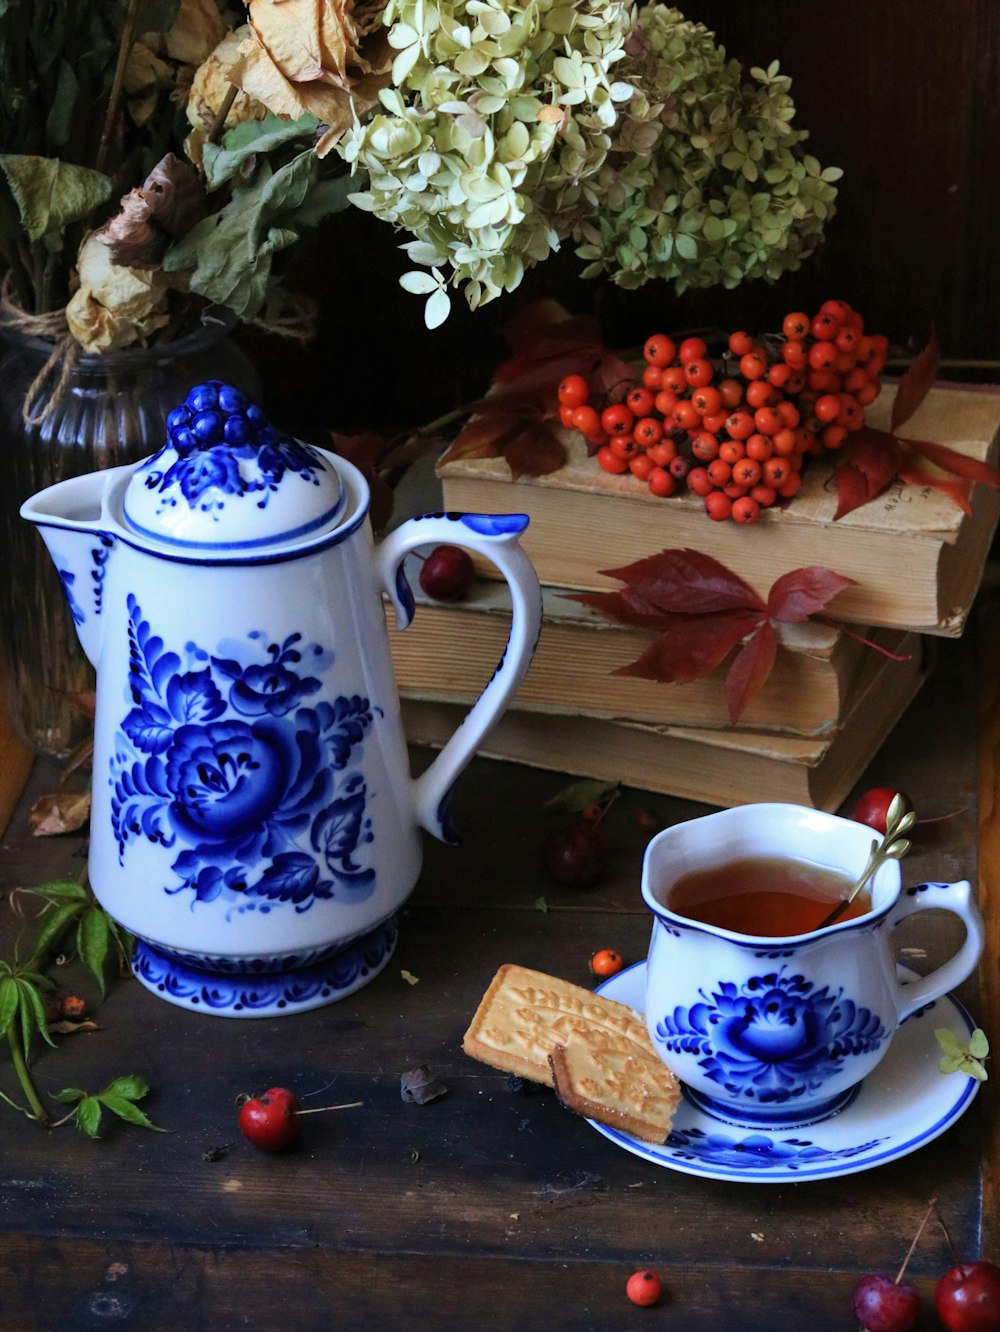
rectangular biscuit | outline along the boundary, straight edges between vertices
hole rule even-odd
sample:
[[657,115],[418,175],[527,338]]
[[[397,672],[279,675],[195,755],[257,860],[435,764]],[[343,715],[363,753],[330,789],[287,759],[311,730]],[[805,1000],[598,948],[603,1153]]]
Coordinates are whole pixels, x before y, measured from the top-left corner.
[[564,1045],[572,1038],[595,1048],[605,1048],[625,1039],[652,1051],[644,1018],[632,1008],[561,979],[513,964],[501,965],[477,1010],[463,1040],[463,1050],[472,1057],[504,1071],[553,1086],[549,1057],[556,1045]]
[[574,1112],[647,1141],[661,1143],[666,1142],[680,1095],[680,1088],[676,1078],[660,1061],[647,1042],[642,1046],[623,1038],[601,1049],[574,1037],[567,1044],[556,1046],[549,1057],[555,1091],[561,1103]]

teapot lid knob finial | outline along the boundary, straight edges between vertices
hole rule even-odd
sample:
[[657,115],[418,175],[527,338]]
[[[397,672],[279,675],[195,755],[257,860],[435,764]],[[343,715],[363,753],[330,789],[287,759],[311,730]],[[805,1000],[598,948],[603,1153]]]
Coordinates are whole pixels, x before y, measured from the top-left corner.
[[124,521],[138,534],[185,547],[219,547],[235,549],[279,544],[315,533],[340,520],[345,502],[338,473],[323,454],[273,427],[260,407],[239,390],[214,379],[195,387],[167,417],[165,443],[159,452],[138,467],[125,491]]

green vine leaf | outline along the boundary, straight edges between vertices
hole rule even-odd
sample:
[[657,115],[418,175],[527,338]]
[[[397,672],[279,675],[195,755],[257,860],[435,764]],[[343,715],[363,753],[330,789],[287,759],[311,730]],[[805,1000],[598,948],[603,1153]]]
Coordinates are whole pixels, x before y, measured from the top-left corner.
[[84,1096],[79,1102],[74,1117],[75,1124],[82,1133],[93,1139],[98,1137],[102,1114],[101,1104],[97,1097],[91,1096]]
[[77,932],[77,945],[80,958],[97,981],[103,995],[105,991],[105,967],[110,937],[109,920],[103,909],[96,904],[87,908],[80,917]]
[[544,807],[547,810],[575,813],[579,812],[591,804],[604,805],[609,803],[620,795],[621,783],[617,781],[607,781],[595,779],[584,779],[570,784],[563,788],[547,801]]
[[0,982],[0,1036],[5,1036],[13,1021],[19,1007],[19,994],[16,981],[10,976],[5,976]]
[[44,913],[42,921],[32,947],[32,956],[37,959],[43,958],[55,945],[63,932],[81,912],[81,903],[70,902],[63,906],[51,908]]
[[104,203],[110,195],[112,186],[110,178],[99,172],[52,158],[28,155],[0,154],[0,168],[6,179],[17,206],[21,222],[30,241],[34,242],[51,233],[61,234],[68,225],[85,217]]

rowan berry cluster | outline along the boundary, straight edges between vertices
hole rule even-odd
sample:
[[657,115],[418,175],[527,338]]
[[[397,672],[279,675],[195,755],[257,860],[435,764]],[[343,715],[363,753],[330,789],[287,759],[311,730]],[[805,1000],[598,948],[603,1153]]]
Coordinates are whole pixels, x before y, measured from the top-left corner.
[[677,345],[663,333],[649,337],[643,347],[645,365],[640,378],[618,401],[595,400],[585,377],[571,374],[559,384],[560,420],[584,436],[603,470],[616,474],[631,473],[659,497],[671,497],[684,488],[703,498],[708,516],[718,521],[755,522],[763,509],[793,498],[801,486],[801,472],[808,457],[841,447],[850,434],[864,425],[866,407],[877,397],[888,345],[883,335],[865,335],[863,318],[844,301],[827,300],[813,318],[795,311],[784,318],[781,337],[756,340],[743,331],[731,334],[723,357],[711,360],[705,340],[689,336]]

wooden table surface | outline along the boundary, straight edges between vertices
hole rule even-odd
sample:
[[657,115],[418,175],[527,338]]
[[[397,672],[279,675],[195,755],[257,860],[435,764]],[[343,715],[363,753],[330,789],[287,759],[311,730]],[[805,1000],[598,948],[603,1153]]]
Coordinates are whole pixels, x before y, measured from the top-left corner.
[[[760,1185],[703,1180],[658,1167],[618,1148],[544,1092],[516,1094],[503,1076],[463,1055],[461,1036],[498,963],[515,961],[588,984],[588,959],[599,946],[615,946],[629,962],[643,957],[651,924],[637,892],[647,809],[661,826],[708,812],[706,807],[629,791],[605,820],[612,851],[607,881],[585,893],[559,887],[545,878],[539,847],[555,820],[543,807],[566,778],[478,759],[459,784],[456,812],[466,840],[458,850],[427,841],[424,874],[402,917],[401,943],[387,970],[365,989],[333,1006],[278,1020],[235,1021],[194,1015],[161,1001],[131,980],[117,984],[103,1003],[72,960],[59,981],[94,1001],[100,1031],[63,1038],[35,1060],[38,1085],[48,1095],[67,1085],[97,1090],[116,1075],[139,1073],[153,1087],[145,1106],[165,1135],[112,1124],[99,1142],[86,1141],[71,1126],[45,1132],[0,1104],[0,1327],[6,1332],[91,1329],[403,1329],[683,1329],[687,1332],[825,1332],[853,1328],[849,1295],[860,1273],[896,1270],[929,1199],[936,1196],[962,1254],[999,1258],[996,1223],[997,1116],[992,1082],[948,1133],[911,1156],[867,1172],[813,1183]],[[954,815],[923,827],[903,872],[908,882],[982,875],[1000,865],[1000,816],[995,805],[1000,760],[999,609],[987,596],[963,641],[942,644],[932,680],[857,787],[897,782],[911,793],[922,816]],[[236,1130],[235,1099],[279,1083],[295,1088],[307,1106],[361,1100],[363,1108],[309,1118],[298,1150],[277,1157],[256,1152]],[[1,891],[82,870],[82,838],[31,839],[26,833],[27,806],[54,783],[54,768],[40,761],[0,850]],[[989,914],[990,944],[978,979],[963,986],[959,996],[998,1044],[997,923]],[[951,1260],[940,1230],[926,1232],[910,1266],[925,1297]],[[448,1085],[447,1095],[423,1107],[400,1100],[400,1074],[422,1063]],[[670,1295],[655,1309],[636,1309],[624,1297],[629,1273],[648,1264],[659,1272]],[[18,920],[0,899],[0,956],[10,956]],[[938,915],[928,965],[955,941]],[[18,1092],[10,1063],[0,1056],[0,1091]]]

